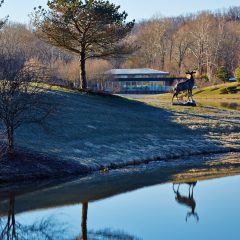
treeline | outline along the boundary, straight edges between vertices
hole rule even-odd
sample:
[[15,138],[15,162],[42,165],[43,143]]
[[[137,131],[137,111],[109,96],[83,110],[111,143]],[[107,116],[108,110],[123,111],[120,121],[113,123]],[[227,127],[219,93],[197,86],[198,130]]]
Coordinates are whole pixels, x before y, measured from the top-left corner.
[[[19,67],[29,61],[34,62],[40,66],[44,66],[48,69],[49,77],[49,83],[53,84],[71,86],[79,80],[79,59],[75,56],[65,51],[63,51],[44,42],[37,37],[35,35],[30,27],[17,23],[6,23],[2,28],[0,35],[0,79],[8,79],[10,73],[14,74]],[[102,60],[92,60],[87,63],[87,76],[90,82],[97,81],[98,75],[112,67],[109,62]]]
[[170,18],[153,18],[147,21],[142,22],[136,26],[133,36],[139,46],[139,50],[122,65],[127,68],[142,67],[146,67],[159,69],[167,71],[176,76],[183,75],[186,70],[197,69],[200,77],[213,83],[218,79],[217,74],[220,68],[226,72],[229,77],[234,75],[235,70],[240,64],[240,7],[232,7],[226,11],[210,12],[203,12],[193,15]]
[[[100,86],[104,81],[104,77],[103,73],[110,68],[152,68],[170,72],[172,76],[183,76],[186,70],[198,70],[198,77],[203,79],[210,84],[216,83],[219,79],[218,75],[219,71],[225,72],[226,78],[234,76],[236,68],[240,66],[240,7],[232,7],[225,11],[207,12],[202,12],[195,14],[170,18],[153,18],[136,24],[131,34],[128,39],[131,43],[134,42],[137,47],[135,52],[122,58],[106,58],[102,60],[87,59],[86,70],[89,87],[95,86],[97,82]],[[14,54],[19,56],[15,57],[16,63],[11,68],[23,62],[23,56],[27,59],[33,61],[37,64],[47,66],[49,73],[49,82],[53,84],[72,86],[79,81],[80,68],[79,67],[79,57],[69,52],[62,50],[44,42],[37,37],[31,27],[16,23],[8,23],[3,26],[0,35],[0,62],[1,66],[0,75],[1,79],[7,78],[4,74],[8,73],[9,65],[7,59]],[[12,68],[11,72],[15,72]]]

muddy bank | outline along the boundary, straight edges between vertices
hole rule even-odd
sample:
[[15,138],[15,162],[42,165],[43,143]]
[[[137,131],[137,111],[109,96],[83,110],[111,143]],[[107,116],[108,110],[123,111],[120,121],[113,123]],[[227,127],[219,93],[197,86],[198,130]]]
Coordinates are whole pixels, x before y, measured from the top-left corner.
[[225,153],[221,151],[221,155],[219,152],[212,152],[212,154],[197,154],[190,156],[171,156],[168,158],[161,158],[159,157],[151,159],[147,159],[140,161],[131,161],[117,164],[113,163],[106,166],[101,166],[97,169],[93,169],[76,161],[69,161],[69,162],[52,159],[42,155],[33,154],[15,155],[16,159],[7,160],[7,159],[0,161],[0,190],[7,192],[10,191],[15,191],[19,188],[19,184],[23,184],[28,189],[36,185],[46,186],[50,184],[54,184],[68,181],[76,177],[91,176],[91,174],[100,174],[107,175],[110,173],[120,173],[126,169],[131,169],[132,173],[141,172],[142,170],[151,172],[156,164],[158,171],[164,172],[170,170],[174,167],[174,171],[181,171],[190,167],[199,168],[194,170],[195,172],[201,171],[208,165],[204,174],[212,174],[212,171],[208,172],[212,166],[217,167],[225,167],[221,170],[224,174],[224,171],[231,168],[235,171],[236,167],[240,167],[240,154],[238,151]]
[[78,162],[70,161],[63,161],[56,159],[50,157],[43,154],[22,152],[19,151],[10,157],[8,156],[0,160],[0,185],[6,183],[18,183],[22,181],[37,180],[44,180],[57,178],[57,179],[86,174],[90,172],[90,169],[83,165]]

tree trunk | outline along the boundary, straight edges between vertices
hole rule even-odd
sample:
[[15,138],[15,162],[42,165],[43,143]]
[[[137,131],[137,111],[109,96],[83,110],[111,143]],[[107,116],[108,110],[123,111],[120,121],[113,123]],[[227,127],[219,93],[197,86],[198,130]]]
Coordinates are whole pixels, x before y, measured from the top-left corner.
[[87,240],[87,221],[88,207],[88,203],[82,203],[82,221],[81,225],[82,231],[82,240]]
[[165,68],[165,54],[162,54],[161,59],[161,70],[163,71]]
[[7,138],[8,148],[8,152],[9,154],[13,154],[14,150],[14,130],[13,126],[9,126],[7,129],[7,136],[8,140]]
[[1,234],[1,238],[2,240],[6,236],[7,238],[5,239],[15,239],[16,237],[16,230],[15,213],[15,199],[14,195],[10,194],[9,204],[8,213],[8,217],[7,224],[5,229]]
[[80,88],[83,89],[87,89],[86,71],[86,55],[84,51],[82,53],[81,51],[80,58]]
[[178,65],[178,73],[180,77],[181,74],[182,64],[182,60],[179,60]]

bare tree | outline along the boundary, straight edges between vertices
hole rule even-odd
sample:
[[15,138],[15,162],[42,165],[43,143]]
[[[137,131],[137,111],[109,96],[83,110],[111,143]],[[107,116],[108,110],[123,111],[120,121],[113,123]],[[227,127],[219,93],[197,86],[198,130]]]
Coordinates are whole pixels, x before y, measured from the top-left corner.
[[175,60],[177,64],[177,68],[179,76],[182,72],[182,68],[186,57],[189,53],[190,48],[192,44],[193,43],[191,38],[186,34],[189,30],[187,25],[183,25],[185,26],[180,27],[176,33],[174,35],[174,46],[173,55]]
[[197,14],[191,14],[187,17],[165,18],[155,18],[139,23],[135,28],[133,32],[137,42],[141,47],[138,51],[127,60],[122,66],[127,67],[143,67],[159,68],[170,72],[174,75],[180,75],[185,69],[197,69],[200,76],[205,76],[208,80],[209,84],[213,84],[217,81],[216,77],[216,71],[220,66],[224,66],[229,73],[233,75],[236,68],[240,62],[240,34],[239,7],[234,7],[225,12],[201,12]]
[[[0,30],[6,22],[7,21],[7,17],[4,19],[0,19]],[[4,2],[4,0],[1,0],[0,3],[0,8]]]
[[149,23],[144,26],[143,27],[138,33],[138,36],[137,41],[139,45],[141,47],[138,53],[138,56],[135,56],[141,58],[145,66],[153,68],[154,67],[160,68],[160,69],[164,70],[165,66],[166,58],[169,53],[169,48],[170,40],[169,33],[170,25],[169,21],[156,19],[152,19]]
[[41,83],[47,79],[47,70],[45,67],[35,63],[36,62],[30,60],[22,47],[17,34],[14,34],[6,29],[1,32],[0,43],[0,98],[0,118],[5,130],[7,141],[7,149],[8,153],[14,153],[14,142],[15,130],[23,124],[41,122],[52,112],[53,108],[48,99],[48,94],[42,90]]

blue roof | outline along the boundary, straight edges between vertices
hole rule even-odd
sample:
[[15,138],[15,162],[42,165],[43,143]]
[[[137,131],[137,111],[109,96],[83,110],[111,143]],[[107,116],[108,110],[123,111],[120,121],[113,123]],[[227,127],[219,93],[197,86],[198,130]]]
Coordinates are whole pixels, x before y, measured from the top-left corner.
[[169,73],[170,72],[166,72],[152,69],[146,68],[140,68],[136,69],[112,69],[106,72],[106,74],[119,75],[136,75],[140,74],[138,75],[151,74],[159,74],[168,75]]

